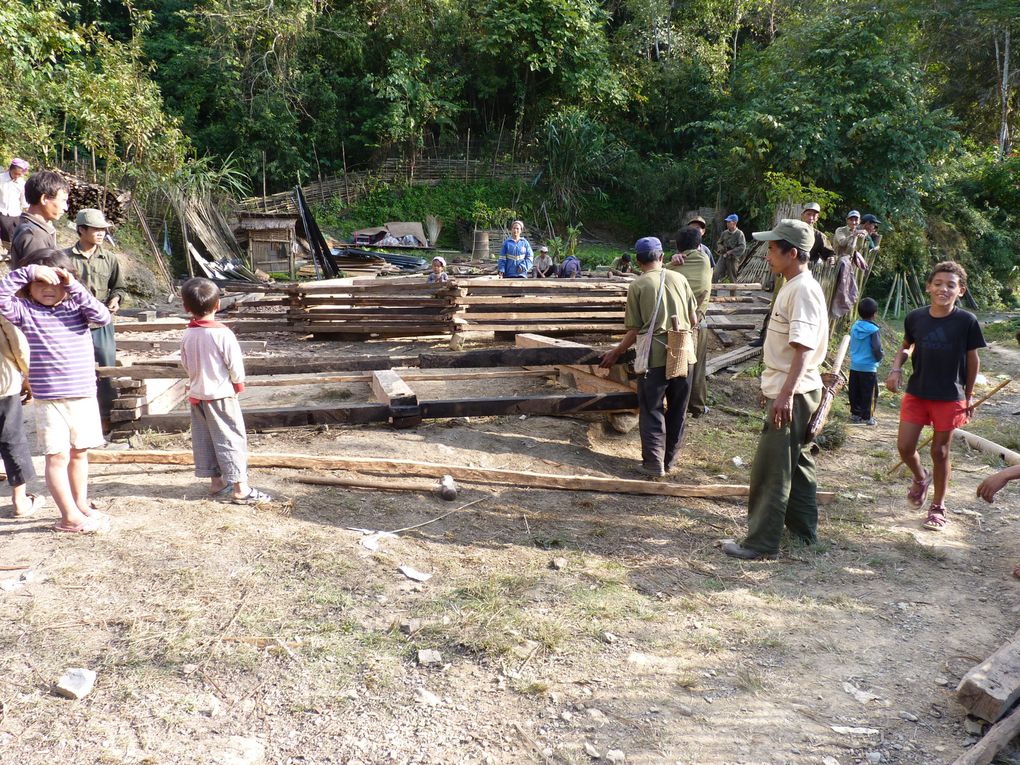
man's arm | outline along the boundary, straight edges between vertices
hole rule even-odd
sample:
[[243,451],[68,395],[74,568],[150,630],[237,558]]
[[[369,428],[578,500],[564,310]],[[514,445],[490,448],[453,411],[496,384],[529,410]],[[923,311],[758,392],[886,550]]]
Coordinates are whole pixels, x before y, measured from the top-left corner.
[[116,312],[119,308],[125,297],[125,293],[122,284],[121,274],[118,257],[111,254],[112,265],[108,284],[109,298],[107,302],[108,307],[112,312]]
[[773,402],[769,417],[770,422],[778,429],[785,427],[792,421],[793,393],[805,373],[807,356],[812,349],[798,343],[789,343],[794,350],[794,357],[789,371],[780,392]]
[[638,334],[638,329],[629,329],[616,347],[605,354],[602,358],[599,365],[602,368],[610,368],[616,363],[620,356],[632,346],[636,341]]
[[986,478],[978,487],[976,492],[979,497],[990,503],[993,501],[995,494],[1005,486],[1008,482],[1020,478],[1020,465],[1014,465],[998,472]]

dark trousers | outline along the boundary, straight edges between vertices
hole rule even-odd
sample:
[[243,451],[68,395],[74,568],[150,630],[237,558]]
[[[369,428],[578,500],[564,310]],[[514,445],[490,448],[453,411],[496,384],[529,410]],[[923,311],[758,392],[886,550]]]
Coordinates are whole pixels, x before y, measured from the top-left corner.
[[12,242],[14,233],[19,224],[19,216],[14,216],[0,215],[0,239],[8,243]]
[[36,475],[32,462],[32,457],[25,430],[23,408],[20,395],[17,394],[0,398],[0,454],[10,486],[18,486],[26,483]]
[[642,463],[648,466],[663,465],[668,469],[675,460],[682,445],[690,389],[689,385],[690,375],[666,380],[664,367],[650,368],[644,376],[638,379],[639,427],[642,450]]
[[697,363],[691,370],[689,378],[688,377],[691,390],[687,410],[697,416],[702,415],[707,407],[707,377],[706,370],[708,337],[709,329],[703,325],[696,333],[696,355]]
[[[107,367],[116,366],[116,344],[113,323],[91,330],[96,365]],[[97,396],[101,417],[105,420],[109,419],[116,393],[111,378],[98,378],[97,385]]]
[[[748,519],[748,533],[741,546],[768,554],[778,553],[784,525],[792,535],[808,543],[816,542],[818,513],[816,491],[815,464],[809,447],[803,444],[809,418],[817,408],[821,398],[821,389],[807,393],[794,395],[792,423],[780,430],[767,420],[760,436],[750,475],[750,485]],[[773,402],[770,399],[766,405],[766,418]]]
[[851,415],[867,420],[873,417],[879,391],[878,384],[878,377],[876,372],[866,372],[851,370],[849,374],[848,387],[847,385]]

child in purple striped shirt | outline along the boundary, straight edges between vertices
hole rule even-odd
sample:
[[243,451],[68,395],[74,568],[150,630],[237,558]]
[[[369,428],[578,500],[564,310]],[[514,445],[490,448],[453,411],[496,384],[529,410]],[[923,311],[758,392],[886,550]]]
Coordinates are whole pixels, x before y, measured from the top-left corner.
[[45,250],[30,256],[23,265],[0,280],[0,314],[23,331],[30,346],[29,381],[35,401],[38,438],[43,446],[47,487],[61,514],[61,520],[52,527],[56,531],[76,533],[101,533],[109,529],[109,517],[90,506],[87,495],[88,465],[87,449],[104,445],[96,391],[95,364],[89,325],[105,325],[111,321],[109,310],[75,279],[68,256],[59,250]]

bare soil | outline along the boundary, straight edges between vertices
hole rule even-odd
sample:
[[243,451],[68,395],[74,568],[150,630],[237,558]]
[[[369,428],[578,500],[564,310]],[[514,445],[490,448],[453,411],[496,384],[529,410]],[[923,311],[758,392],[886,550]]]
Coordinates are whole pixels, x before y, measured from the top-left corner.
[[[153,466],[93,466],[92,495],[115,519],[111,534],[84,539],[51,532],[52,507],[33,520],[3,520],[0,534],[0,763],[213,763],[232,735],[259,740],[269,763],[583,763],[618,749],[631,763],[753,764],[950,763],[973,741],[953,692],[962,674],[1014,633],[1020,608],[1020,584],[1009,576],[1018,559],[1019,489],[1007,487],[991,507],[974,498],[975,485],[994,470],[984,456],[955,446],[950,523],[942,534],[921,529],[922,515],[905,504],[906,476],[889,474],[895,456],[896,401],[883,394],[876,428],[845,425],[845,406],[836,408],[833,444],[818,459],[820,488],[838,492],[838,501],[822,508],[819,546],[787,548],[776,562],[744,563],[723,557],[714,542],[742,534],[746,510],[742,502],[637,497],[465,484],[453,505],[426,491],[395,493],[301,484],[296,469],[254,470],[251,481],[278,500],[257,508],[214,503],[188,469]],[[530,470],[632,477],[639,453],[637,434],[612,435],[593,417],[436,421],[411,430],[365,427],[252,434],[252,451],[379,456]],[[760,419],[724,413],[717,407],[690,425],[681,470],[672,480],[697,483],[746,482]],[[754,412],[755,379],[750,374],[709,381],[715,403]],[[52,685],[69,666],[98,671],[96,689],[80,702],[57,697]],[[983,435],[1010,430],[1020,388],[1008,389],[980,413]],[[1006,346],[985,355],[986,375],[1016,374],[1019,354]],[[247,406],[308,396],[314,389],[251,388]],[[364,530],[392,530],[419,524],[481,497],[483,501],[367,548]],[[288,342],[274,352],[341,354],[350,346]],[[187,436],[135,436],[132,445],[187,449]],[[356,386],[333,386],[315,395],[362,400],[367,393]],[[420,649],[439,650],[440,666],[419,665]],[[433,575],[419,583],[400,574],[402,564]],[[514,380],[507,391],[542,383]],[[376,347],[407,353],[409,343]],[[479,383],[456,382],[464,396]]]

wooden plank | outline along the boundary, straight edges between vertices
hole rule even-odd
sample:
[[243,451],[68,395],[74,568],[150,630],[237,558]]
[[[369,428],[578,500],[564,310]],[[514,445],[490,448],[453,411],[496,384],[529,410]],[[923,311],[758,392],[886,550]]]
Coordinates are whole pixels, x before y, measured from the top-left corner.
[[747,360],[759,355],[762,351],[761,347],[743,346],[739,348],[709,359],[706,365],[706,375],[711,375],[727,367]]
[[[450,372],[443,370],[435,370],[444,374],[436,374],[421,372],[401,372],[400,377],[406,381],[417,381],[440,382],[466,380],[501,380],[511,378],[547,378],[555,373],[548,370],[507,370],[496,371]],[[372,380],[372,372],[365,372],[349,375],[327,376],[316,375],[314,376],[276,377],[269,379],[254,379],[246,381],[246,388],[255,387],[268,387],[354,383],[370,384]]]
[[[245,408],[244,413],[245,426],[251,431],[283,427],[298,427],[323,424],[364,424],[389,421],[392,409],[387,405],[375,403],[356,403],[340,407],[327,407]],[[190,426],[190,413],[170,413],[155,415],[141,415],[124,425],[120,426],[119,430],[133,431],[150,429],[166,432],[185,432]]]
[[[137,351],[174,352],[180,350],[180,341],[168,340],[153,340],[121,339],[116,340],[117,350]],[[261,340],[243,340],[238,342],[243,353],[266,351],[267,347],[267,341]]]
[[754,306],[740,305],[735,307],[723,306],[717,306],[714,302],[708,306],[707,314],[715,316],[749,316],[766,315],[771,311],[771,307],[767,305]]
[[725,348],[729,348],[735,344],[736,340],[736,336],[729,332],[716,326],[708,325],[708,329],[712,331],[712,332],[718,340]]
[[985,660],[968,671],[962,679],[956,691],[958,702],[972,715],[993,723],[1000,719],[1020,697],[1020,630]]
[[638,408],[637,393],[630,391],[567,395],[497,397],[482,399],[419,401],[421,416],[427,419],[518,415],[549,416],[567,415],[585,412],[603,412],[632,410]]
[[[634,385],[609,378],[613,370],[605,370],[593,364],[591,365],[559,365],[555,368],[561,373],[561,381],[583,392],[591,393],[635,391]],[[524,348],[553,347],[587,347],[573,342],[532,333],[522,333],[515,336],[515,347]]]
[[416,406],[418,402],[417,396],[396,371],[390,370],[380,370],[372,372],[371,387],[376,401],[391,406]]
[[[118,322],[113,325],[116,333],[147,332],[154,332],[183,331],[187,326],[188,321],[182,320],[163,320],[152,322]],[[229,325],[229,321],[222,322]]]
[[[526,348],[497,348],[451,353],[424,353],[419,355],[419,365],[422,369],[521,366],[553,366],[561,364],[572,364],[597,363],[605,352],[584,346],[562,346],[558,347]],[[629,352],[623,356],[633,357],[633,353]]]
[[146,380],[145,393],[146,402],[143,406],[143,414],[152,415],[164,414],[172,411],[187,398],[186,380],[180,379],[154,379]]
[[474,322],[481,323],[499,321],[536,321],[541,322],[556,321],[561,325],[567,325],[572,321],[583,321],[602,320],[613,323],[616,328],[622,327],[625,313],[621,305],[619,310],[587,310],[584,317],[579,317],[577,311],[563,312],[510,312],[494,313],[480,312],[472,310],[462,315],[469,323]]
[[[354,356],[329,360],[306,361],[267,359],[263,360],[246,360],[245,364],[247,376],[261,376],[352,371],[367,371],[404,366],[418,366],[418,357],[407,355],[375,355],[371,356]],[[102,377],[145,379],[178,378],[187,377],[184,369],[175,360],[164,364],[149,362],[121,367],[98,367],[98,375]]]
[[489,305],[504,306],[511,305],[515,307],[581,305],[626,305],[626,294],[616,295],[535,295],[515,296],[469,295],[456,298],[456,304],[470,307]]
[[763,288],[761,283],[714,283],[712,286],[713,291],[738,292],[761,292]]
[[623,335],[626,330],[621,323],[595,324],[591,323],[585,324],[572,324],[565,322],[550,324],[543,322],[525,323],[519,322],[515,323],[499,324],[488,322],[473,322],[468,320],[463,331],[478,331],[511,333],[536,332],[548,334],[555,333],[559,334],[570,333],[576,334],[593,333],[606,333]]
[[[507,484],[514,486],[574,491],[586,491],[653,496],[733,498],[747,497],[750,489],[747,485],[712,484],[706,485],[687,485],[661,481],[649,481],[585,475],[564,475],[413,461],[370,457],[320,456],[268,453],[250,453],[248,463],[252,467],[332,470],[342,470],[389,475],[414,475],[434,477],[449,475],[458,480],[484,483]],[[131,450],[122,451],[97,450],[89,453],[92,464],[142,464],[193,465],[193,457],[190,451]],[[826,503],[833,500],[832,492],[818,492],[819,502]]]

